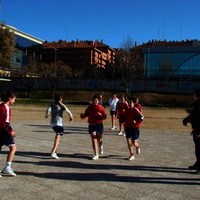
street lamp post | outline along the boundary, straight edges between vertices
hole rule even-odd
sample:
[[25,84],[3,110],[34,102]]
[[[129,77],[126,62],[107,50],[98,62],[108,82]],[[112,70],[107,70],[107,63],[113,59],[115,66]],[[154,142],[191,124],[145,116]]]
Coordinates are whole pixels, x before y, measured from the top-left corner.
[[54,50],[55,52],[55,56],[54,54],[55,58],[55,61],[54,66],[55,68],[54,71],[55,69],[54,74],[55,78],[57,75],[57,48],[55,48]]

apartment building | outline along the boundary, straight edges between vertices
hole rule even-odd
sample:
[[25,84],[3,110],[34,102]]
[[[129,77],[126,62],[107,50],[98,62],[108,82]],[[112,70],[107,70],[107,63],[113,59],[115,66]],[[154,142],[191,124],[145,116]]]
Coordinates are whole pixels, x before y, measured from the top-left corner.
[[82,41],[78,40],[69,42],[60,40],[61,41],[55,42],[46,42],[42,44],[42,62],[47,63],[61,61],[67,65],[72,68],[73,74],[81,74],[82,72],[87,73],[92,70],[95,69],[104,69],[115,63],[115,50],[111,48],[107,45],[102,42],[98,41],[87,41],[89,40]]

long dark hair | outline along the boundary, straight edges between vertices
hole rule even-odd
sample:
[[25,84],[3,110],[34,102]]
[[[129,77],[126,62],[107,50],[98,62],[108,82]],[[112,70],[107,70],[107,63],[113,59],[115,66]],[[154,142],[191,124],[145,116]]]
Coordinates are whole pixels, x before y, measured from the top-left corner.
[[61,104],[59,102],[61,101],[62,97],[62,95],[60,94],[56,94],[54,98],[55,99],[55,103],[57,104]]

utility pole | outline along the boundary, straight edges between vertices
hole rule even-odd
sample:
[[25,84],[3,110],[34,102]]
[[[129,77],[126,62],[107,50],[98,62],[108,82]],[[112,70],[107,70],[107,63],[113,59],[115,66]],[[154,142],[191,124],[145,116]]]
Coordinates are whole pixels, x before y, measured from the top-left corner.
[[55,68],[54,71],[55,69],[54,73],[55,79],[57,76],[57,48],[54,49],[55,53],[55,61],[54,66]]

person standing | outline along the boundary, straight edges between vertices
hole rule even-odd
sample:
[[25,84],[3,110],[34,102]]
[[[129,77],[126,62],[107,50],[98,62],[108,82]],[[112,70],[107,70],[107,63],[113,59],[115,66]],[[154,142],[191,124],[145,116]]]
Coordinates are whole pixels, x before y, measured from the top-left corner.
[[141,124],[143,121],[144,117],[140,111],[135,107],[134,106],[134,99],[132,98],[130,98],[129,102],[129,106],[127,110],[126,108],[125,115],[125,120],[124,124],[126,137],[127,141],[128,148],[130,153],[129,160],[135,160],[134,147],[136,148],[136,154],[140,155],[140,145],[138,142],[138,141],[140,134],[140,130]]
[[102,107],[103,105],[103,98],[102,94],[99,94],[99,103]]
[[63,102],[62,104],[63,99],[61,95],[60,94],[56,94],[55,96],[55,100],[47,109],[45,114],[45,118],[49,118],[48,117],[51,112],[51,118],[50,123],[52,128],[56,134],[55,136],[54,143],[53,147],[51,151],[51,157],[55,159],[59,159],[56,152],[60,141],[60,136],[62,136],[64,132],[63,123],[63,113],[64,111],[68,113],[69,117],[69,121],[71,121],[73,120],[73,116],[71,112],[66,106]]
[[85,112],[80,114],[80,118],[83,119],[88,118],[88,130],[91,138],[93,151],[94,151],[94,154],[92,158],[94,160],[98,160],[99,158],[99,153],[102,154],[103,154],[103,142],[102,137],[104,129],[103,124],[103,120],[107,119],[106,118],[106,114],[105,110],[99,103],[99,98],[98,96],[94,96],[92,99],[92,103],[86,108]]
[[118,101],[116,109],[117,113],[117,117],[119,121],[119,131],[118,135],[123,135],[125,136],[123,132],[124,130],[125,113],[125,112],[128,107],[128,102],[126,100],[125,95],[122,95],[120,100]]
[[190,110],[188,110],[189,114],[188,116],[183,119],[183,125],[186,126],[187,126],[188,123],[190,123],[192,127],[192,130],[191,135],[193,136],[193,140],[195,147],[195,151],[196,161],[193,165],[189,166],[189,169],[196,170],[196,173],[199,174],[200,174],[200,90],[196,90],[195,92],[194,90],[193,96],[194,100],[193,104],[193,108]]
[[117,129],[116,126],[116,122],[117,114],[116,107],[119,100],[117,97],[117,96],[114,92],[112,98],[109,98],[110,116],[111,114],[111,126],[112,124],[111,130],[115,130]]
[[15,132],[11,126],[11,111],[10,106],[14,104],[16,99],[16,97],[14,93],[12,92],[7,92],[3,94],[1,98],[3,102],[0,105],[0,150],[4,145],[9,147],[9,152],[8,152],[5,166],[1,172],[3,174],[12,176],[16,176],[16,174],[11,167],[12,162],[14,158],[14,156],[16,152],[17,146],[16,148],[15,139],[16,134]]

